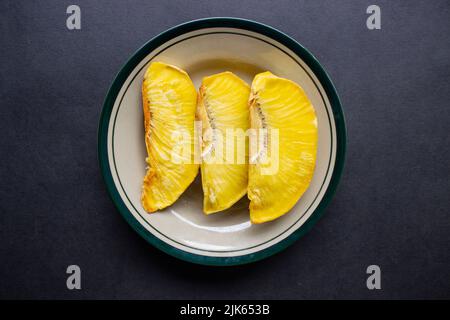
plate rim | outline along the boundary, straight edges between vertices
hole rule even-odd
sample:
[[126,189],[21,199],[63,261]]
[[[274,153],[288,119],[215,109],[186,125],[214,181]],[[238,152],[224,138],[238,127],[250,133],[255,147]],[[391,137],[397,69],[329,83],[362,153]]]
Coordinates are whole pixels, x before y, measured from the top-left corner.
[[[151,39],[135,52],[121,68],[115,77],[110,86],[103,104],[98,127],[98,139],[97,143],[98,159],[103,179],[106,185],[109,196],[122,216],[135,231],[149,243],[167,254],[188,262],[205,265],[226,266],[245,264],[261,260],[284,250],[309,231],[316,222],[320,219],[335,193],[343,172],[345,158],[347,137],[345,119],[340,100],[335,87],[324,68],[310,52],[294,39],[282,32],[268,25],[251,20],[233,17],[212,17],[189,21],[175,26],[160,33]],[[135,66],[153,50],[168,41],[183,34],[201,29],[220,28],[236,28],[258,33],[274,40],[284,45],[305,62],[320,82],[329,100],[333,114],[336,131],[336,156],[332,175],[328,186],[320,202],[309,218],[296,230],[286,238],[275,244],[259,251],[243,255],[230,257],[217,257],[191,253],[174,247],[155,236],[142,226],[125,205],[114,183],[109,164],[107,139],[108,135],[109,121],[115,100],[124,83]]]

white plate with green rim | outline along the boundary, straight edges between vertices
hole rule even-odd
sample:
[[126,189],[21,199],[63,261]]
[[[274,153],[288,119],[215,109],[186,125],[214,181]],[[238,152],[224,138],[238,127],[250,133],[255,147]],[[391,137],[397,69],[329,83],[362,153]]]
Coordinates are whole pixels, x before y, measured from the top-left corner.
[[[190,262],[209,265],[236,265],[260,260],[284,249],[307,232],[319,218],[334,194],[343,169],[346,140],[345,122],[340,102],[334,86],[323,68],[313,55],[292,38],[273,28],[257,22],[234,18],[209,18],[189,22],[172,28],[153,38],[135,53],[122,68],[113,82],[105,100],[99,126],[98,147],[100,166],[109,194],[120,212],[133,229],[154,246],[171,255]],[[259,225],[250,224],[247,199],[243,199],[225,212],[207,216],[202,212],[203,196],[199,177],[172,206],[153,214],[146,213],[140,203],[141,187],[146,168],[146,155],[141,98],[141,86],[145,70],[152,61],[160,61],[175,65],[187,71],[197,88],[202,77],[227,70],[233,72],[249,83],[255,74],[264,71],[270,71],[276,75],[292,80],[301,85],[312,102],[316,111],[319,135],[316,167],[311,185],[295,206],[289,213],[274,221]]]

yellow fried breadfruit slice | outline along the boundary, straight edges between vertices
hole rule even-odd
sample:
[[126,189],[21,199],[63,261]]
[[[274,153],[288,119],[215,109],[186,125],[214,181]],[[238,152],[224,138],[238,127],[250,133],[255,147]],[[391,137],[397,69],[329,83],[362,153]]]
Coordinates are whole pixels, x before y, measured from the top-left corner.
[[248,148],[246,144],[246,132],[249,127],[249,117],[248,102],[250,91],[250,86],[237,76],[230,72],[224,72],[204,78],[199,91],[197,113],[197,120],[201,121],[202,126],[201,145],[202,162],[201,167],[202,184],[204,195],[203,211],[208,214],[224,210],[230,207],[246,194],[248,179]]
[[198,164],[194,164],[194,126],[197,94],[194,85],[186,72],[174,66],[159,62],[152,62],[146,71],[142,87],[142,92],[146,147],[148,156],[146,160],[148,167],[143,183],[141,201],[143,208],[148,212],[153,212],[164,208],[173,204],[187,188],[198,174]]
[[312,179],[316,158],[318,135],[317,120],[314,108],[302,88],[292,81],[278,77],[268,72],[257,74],[252,82],[250,101],[249,99],[251,127],[256,131],[256,135],[251,137],[248,194],[250,201],[250,216],[252,223],[261,223],[273,220],[285,214],[292,208],[307,189]]

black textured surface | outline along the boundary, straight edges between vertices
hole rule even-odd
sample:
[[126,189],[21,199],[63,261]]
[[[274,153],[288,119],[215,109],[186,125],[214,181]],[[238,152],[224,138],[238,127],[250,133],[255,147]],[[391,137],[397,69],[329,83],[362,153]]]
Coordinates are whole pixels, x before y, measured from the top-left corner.
[[[382,12],[382,30],[370,31],[366,28],[366,8],[373,1],[249,1],[53,1],[0,1],[0,104],[0,298],[400,298],[450,298],[450,156],[449,152],[450,90],[450,3],[446,1],[376,1]],[[335,197],[324,216],[309,234],[282,253],[257,264],[228,268],[203,267],[179,261],[151,247],[126,224],[109,199],[97,163],[97,127],[104,96],[115,74],[134,51],[149,39],[167,28],[185,21],[210,16],[238,16],[269,24],[289,34],[313,52],[329,73],[340,94],[347,120],[348,148],[345,172]],[[74,3],[82,8],[82,30],[70,32],[65,26],[67,6]],[[66,290],[66,266],[77,263],[82,269],[82,291]],[[382,271],[382,290],[369,291],[366,287],[366,266],[378,264]]]

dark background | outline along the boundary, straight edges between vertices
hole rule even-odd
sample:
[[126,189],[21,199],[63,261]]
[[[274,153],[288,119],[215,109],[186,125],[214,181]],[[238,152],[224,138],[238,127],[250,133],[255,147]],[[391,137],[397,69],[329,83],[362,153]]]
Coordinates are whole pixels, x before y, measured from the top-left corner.
[[[312,298],[450,298],[450,156],[449,152],[450,88],[450,1],[265,1],[261,0],[217,1],[5,1],[0,2],[0,272],[0,298],[212,298],[287,299]],[[348,145],[345,171],[336,195],[324,216],[311,232],[280,254],[255,264],[225,268],[198,266],[179,261],[150,246],[126,224],[108,197],[97,162],[97,127],[104,97],[116,73],[133,52],[152,37],[172,26],[193,19],[211,16],[232,16],[253,19],[273,26],[289,34],[313,52],[329,73],[341,97],[347,121]],[[82,290],[69,291],[66,287],[66,267],[75,263],[82,268]],[[369,31],[366,27],[366,9],[371,3],[381,6],[382,30]],[[372,264],[380,265],[382,272],[382,290],[366,289],[366,267]],[[81,30],[70,31],[66,27],[66,7],[74,3],[81,7]]]

